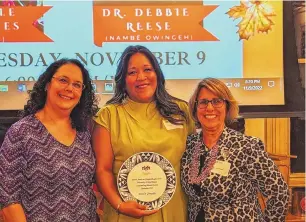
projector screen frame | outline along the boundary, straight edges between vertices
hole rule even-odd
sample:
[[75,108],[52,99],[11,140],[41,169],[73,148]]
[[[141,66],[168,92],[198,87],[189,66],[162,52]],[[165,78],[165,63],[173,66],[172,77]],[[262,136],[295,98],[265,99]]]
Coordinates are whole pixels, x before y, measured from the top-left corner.
[[[255,105],[249,106],[245,105],[240,107],[240,115],[244,118],[260,118],[285,117],[297,117],[304,118],[305,114],[305,90],[302,86],[302,79],[300,75],[297,53],[294,24],[294,20],[292,3],[284,0],[283,5],[283,53],[284,83],[285,105]],[[4,122],[16,120],[18,119],[18,110],[0,110],[0,124]]]
[[283,28],[284,26],[283,35],[283,53],[284,57],[283,61],[284,73],[284,83],[285,105],[246,106],[240,106],[240,115],[245,118],[273,118],[277,117],[281,118],[290,117],[296,117],[305,118],[305,88],[302,87],[302,79],[300,75],[297,52],[295,33],[294,20],[292,2],[288,1],[283,1]]

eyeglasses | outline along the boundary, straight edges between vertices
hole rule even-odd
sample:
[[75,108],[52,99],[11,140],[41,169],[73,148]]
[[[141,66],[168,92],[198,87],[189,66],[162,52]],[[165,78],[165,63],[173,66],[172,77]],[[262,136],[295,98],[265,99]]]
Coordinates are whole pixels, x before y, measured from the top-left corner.
[[66,87],[71,84],[72,84],[73,89],[76,91],[81,91],[85,89],[85,85],[79,82],[72,82],[68,79],[64,77],[51,77],[55,79],[56,79],[58,83],[64,87]]
[[196,101],[196,104],[199,109],[205,109],[208,105],[210,102],[214,108],[221,108],[224,104],[226,101],[225,99],[219,98],[214,98],[211,100],[204,99],[202,100]]

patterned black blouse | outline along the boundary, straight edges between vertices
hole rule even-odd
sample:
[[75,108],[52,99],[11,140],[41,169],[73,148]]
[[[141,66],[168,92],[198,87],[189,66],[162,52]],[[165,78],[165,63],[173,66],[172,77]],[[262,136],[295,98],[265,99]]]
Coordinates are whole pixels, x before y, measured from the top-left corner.
[[[193,134],[188,137],[186,150],[182,158],[182,165],[181,174],[182,186],[189,198],[188,207],[188,221],[193,222],[198,221],[197,215],[201,212],[204,221],[273,221],[279,222],[284,221],[287,209],[288,199],[288,187],[277,167],[264,150],[264,146],[261,140],[257,138],[244,135],[232,129],[225,128],[218,142],[218,153],[216,157],[216,161],[224,161],[231,164],[227,176],[223,176],[217,173],[210,172],[198,185],[191,182],[194,175],[198,176],[206,168],[210,161],[210,152],[202,142],[202,133]],[[265,210],[262,212],[258,201],[257,194],[258,190],[267,198]],[[193,172],[192,167],[193,159],[202,162],[196,172]],[[198,156],[194,154],[197,146],[201,148]],[[202,168],[199,173],[199,168]]]

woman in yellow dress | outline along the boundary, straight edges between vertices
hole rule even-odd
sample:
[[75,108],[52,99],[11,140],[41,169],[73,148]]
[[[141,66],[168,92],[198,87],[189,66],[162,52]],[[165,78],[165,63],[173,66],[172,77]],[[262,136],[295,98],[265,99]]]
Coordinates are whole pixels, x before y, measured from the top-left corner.
[[[93,134],[93,144],[96,155],[97,164],[96,175],[97,184],[99,188],[106,200],[104,210],[103,222],[185,222],[187,214],[186,205],[186,198],[182,190],[180,182],[180,160],[185,149],[185,145],[187,136],[194,132],[195,127],[189,111],[187,103],[168,94],[165,88],[165,79],[158,63],[152,52],[142,46],[130,46],[125,49],[120,59],[115,78],[116,85],[115,94],[98,113],[95,122],[96,122]],[[146,210],[146,206],[139,204],[134,201],[123,202],[117,190],[116,180],[118,172],[123,163],[131,156],[139,152],[155,152],[167,158],[175,169],[177,180],[176,189],[171,200],[165,206],[158,210]]]

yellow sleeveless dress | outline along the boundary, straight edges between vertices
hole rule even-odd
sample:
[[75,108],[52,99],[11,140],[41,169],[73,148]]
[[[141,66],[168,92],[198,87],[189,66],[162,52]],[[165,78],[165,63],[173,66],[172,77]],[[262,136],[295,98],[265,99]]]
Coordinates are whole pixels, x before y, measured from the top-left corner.
[[124,105],[107,105],[100,110],[94,120],[109,131],[111,136],[111,143],[114,154],[114,159],[113,172],[115,180],[117,179],[117,174],[124,161],[134,154],[140,152],[156,152],[167,158],[171,163],[175,169],[177,177],[177,187],[172,199],[162,208],[155,214],[138,219],[119,214],[105,200],[103,222],[183,222],[187,221],[187,201],[185,195],[182,190],[180,179],[180,160],[185,149],[186,141],[187,136],[195,130],[194,122],[191,118],[187,104],[179,101],[177,103],[180,107],[187,115],[187,123],[179,126],[174,125],[166,121],[159,113],[154,102],[148,103],[138,103],[129,99]]

